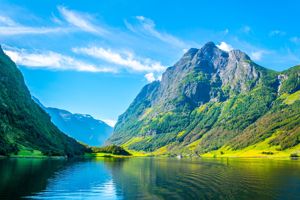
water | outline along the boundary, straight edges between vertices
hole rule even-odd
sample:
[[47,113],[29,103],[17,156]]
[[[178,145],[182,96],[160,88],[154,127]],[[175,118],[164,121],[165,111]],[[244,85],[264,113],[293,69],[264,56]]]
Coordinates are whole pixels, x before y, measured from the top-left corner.
[[133,158],[123,159],[102,158],[93,160],[78,160],[26,159],[0,159],[0,199],[18,199],[22,198],[33,199],[147,199],[243,199],[300,199],[300,160],[293,160],[239,159],[224,159],[220,160],[208,159],[201,159],[195,160],[183,159],[179,160],[170,158]]

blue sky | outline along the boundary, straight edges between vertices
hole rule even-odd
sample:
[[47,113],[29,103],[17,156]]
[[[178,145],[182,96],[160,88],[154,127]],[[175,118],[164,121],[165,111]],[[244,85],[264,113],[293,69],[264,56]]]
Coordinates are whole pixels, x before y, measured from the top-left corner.
[[123,113],[143,86],[149,82],[159,79],[164,70],[176,62],[188,48],[194,47],[199,48],[208,41],[213,41],[225,50],[240,49],[248,54],[254,61],[263,66],[280,71],[300,63],[300,18],[299,14],[300,2],[296,0],[282,1],[249,1],[245,4],[238,0],[214,1],[205,0],[199,1],[187,0],[183,1],[139,0],[93,0],[85,1],[25,0],[21,1],[13,0],[0,0],[0,42],[5,51],[20,67],[31,93],[38,98],[47,106],[62,108],[77,113],[90,114],[95,117],[110,122],[116,121],[118,116]]

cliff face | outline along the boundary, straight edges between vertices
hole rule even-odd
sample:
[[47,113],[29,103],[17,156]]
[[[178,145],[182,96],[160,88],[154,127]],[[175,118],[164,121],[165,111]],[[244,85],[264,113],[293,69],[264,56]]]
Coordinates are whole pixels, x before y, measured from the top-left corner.
[[[124,114],[120,116],[113,135],[109,140],[110,143],[125,144],[130,148],[137,150],[154,151],[162,147],[168,147],[169,151],[180,151],[207,152],[226,146],[235,149],[247,147],[272,136],[277,132],[291,131],[289,135],[276,137],[284,137],[286,142],[269,143],[279,145],[281,149],[293,147],[299,143],[299,132],[290,130],[295,128],[299,131],[299,117],[300,111],[296,108],[299,104],[299,67],[295,67],[281,73],[266,69],[256,64],[244,53],[238,50],[227,52],[223,51],[210,42],[199,49],[193,48],[186,52],[180,60],[173,66],[169,67],[163,75],[160,82],[156,81],[145,86]],[[284,112],[287,120],[286,124],[274,124],[270,118],[274,115],[270,113],[278,113]],[[286,99],[296,95],[294,103],[288,104]],[[265,127],[271,127],[264,133],[256,131]],[[295,127],[289,127],[288,123],[294,123]],[[192,144],[193,148],[186,148]]]
[[249,91],[253,85],[249,84],[250,80],[254,83],[259,79],[259,73],[254,64],[247,55],[240,51],[236,50],[229,52],[225,52],[217,48],[214,44],[210,42],[200,49],[191,49],[172,67],[168,68],[166,72],[163,75],[158,94],[158,101],[161,102],[177,99],[179,95],[183,95],[185,98],[196,106],[212,101],[221,101],[228,98],[227,91],[223,91],[222,88],[227,87],[229,91],[237,93]]

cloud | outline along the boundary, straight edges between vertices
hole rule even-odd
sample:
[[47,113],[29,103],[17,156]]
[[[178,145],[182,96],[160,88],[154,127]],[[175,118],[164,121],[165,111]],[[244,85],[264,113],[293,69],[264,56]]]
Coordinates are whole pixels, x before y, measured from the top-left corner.
[[92,23],[90,19],[91,19],[91,16],[78,13],[78,12],[70,10],[65,7],[61,6],[59,6],[58,9],[63,18],[69,23],[74,26],[79,28],[84,31],[92,33],[94,33],[102,35],[107,33],[107,31],[93,24]]
[[107,124],[112,127],[114,127],[117,122],[116,120],[108,119],[102,119],[102,121],[103,121]]
[[218,45],[217,46],[217,47],[224,51],[230,52],[229,51],[233,50],[233,47],[229,44],[226,43],[226,42],[222,42]]
[[23,25],[16,22],[12,19],[8,17],[4,16],[0,16],[0,35],[11,35],[30,34],[46,34],[51,33],[66,32],[70,31],[70,29],[61,27],[36,27]]
[[147,80],[148,82],[152,82],[156,80],[155,76],[154,78],[154,73],[152,72],[150,73],[145,74],[145,76],[144,76]]
[[115,72],[116,70],[112,68],[100,68],[94,65],[83,62],[74,58],[50,51],[44,52],[31,52],[27,50],[15,48],[4,46],[4,51],[16,64],[24,66],[30,68],[43,68],[53,70],[71,70],[75,71],[94,72]]
[[[51,21],[57,25],[53,27],[49,26],[38,26],[40,27],[24,25],[16,22],[12,19],[6,16],[0,16],[0,35],[16,35],[37,34],[63,33],[78,31],[82,31],[100,35],[104,35],[109,32],[105,29],[95,25],[91,22],[93,18],[87,14],[82,14],[78,12],[70,10],[60,5],[57,9],[62,17],[62,19],[57,17],[52,14]],[[68,23],[69,25],[64,24]]]
[[158,76],[157,79],[157,80],[161,81],[162,79],[162,74]]
[[21,26],[15,27],[6,27],[0,26],[0,35],[16,35],[33,34],[40,34],[57,33],[68,32],[69,30],[65,28],[54,28],[36,27]]
[[269,36],[273,37],[276,36],[282,36],[286,35],[286,32],[279,30],[272,30],[271,32],[270,30]]
[[180,39],[170,34],[163,32],[161,32],[156,29],[156,25],[154,21],[150,19],[143,16],[137,16],[135,17],[138,22],[137,24],[132,24],[127,21],[125,21],[125,24],[128,29],[135,33],[143,34],[144,35],[153,37],[161,41],[180,48],[185,48],[188,46],[190,46]]
[[155,74],[152,72],[145,74],[144,76],[149,83],[153,82],[154,81],[161,81],[162,77],[162,74],[161,73],[157,74]]
[[185,54],[189,49],[188,48],[184,48],[183,50],[182,48],[182,53]]
[[18,24],[15,22],[15,21],[8,17],[4,16],[0,16],[0,24],[3,25],[10,26],[14,26]]
[[154,61],[148,58],[144,59],[137,58],[135,55],[129,52],[126,52],[122,54],[117,52],[112,51],[111,49],[107,49],[100,47],[88,47],[86,48],[72,48],[73,52],[77,53],[81,53],[87,55],[106,61],[106,62],[118,65],[121,67],[134,71],[141,72],[160,72],[165,70],[165,67],[161,65],[161,63],[157,61]]
[[257,51],[251,52],[250,57],[255,61],[260,61],[262,59],[263,55],[267,53],[267,52],[264,51],[264,50],[261,50]]

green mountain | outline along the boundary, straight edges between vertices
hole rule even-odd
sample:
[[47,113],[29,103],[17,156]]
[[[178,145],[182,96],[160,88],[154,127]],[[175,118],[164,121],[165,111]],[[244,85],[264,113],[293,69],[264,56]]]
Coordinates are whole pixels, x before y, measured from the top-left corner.
[[73,139],[67,136],[58,130],[56,126],[51,123],[50,118],[47,113],[40,108],[31,98],[31,96],[24,82],[23,76],[16,66],[9,57],[5,55],[2,49],[0,47],[0,127],[0,155],[7,155],[20,152],[30,152],[38,154],[53,155],[66,155],[70,156],[84,153],[85,147],[80,144]]
[[[161,80],[150,83],[143,88],[126,111],[119,118],[113,134],[108,143],[122,145],[133,150],[151,152],[193,154],[203,154],[210,152],[230,153],[254,150],[267,154],[278,154],[289,149],[294,150],[300,150],[300,65],[282,72],[278,72],[261,67],[252,61],[249,56],[238,50],[227,52],[220,49],[213,43],[209,42],[200,49],[191,48],[174,66],[168,68],[164,73]],[[266,150],[275,152],[262,152]]]
[[104,122],[100,120],[94,119],[91,115],[85,114],[74,114],[66,110],[56,108],[48,107],[43,106],[39,100],[34,97],[33,96],[33,100],[45,111],[50,115],[52,121],[61,131],[65,133],[69,136],[76,139],[76,140],[84,143],[90,146],[100,146],[104,144],[104,143],[109,137],[112,134],[113,128],[108,125]]

